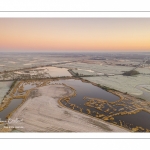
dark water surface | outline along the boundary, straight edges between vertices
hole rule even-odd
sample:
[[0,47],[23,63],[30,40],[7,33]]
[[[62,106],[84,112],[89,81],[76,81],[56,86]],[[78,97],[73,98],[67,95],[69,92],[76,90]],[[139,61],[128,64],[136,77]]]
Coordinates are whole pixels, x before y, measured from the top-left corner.
[[127,124],[133,124],[133,127],[135,127],[135,125],[138,126],[140,126],[144,128],[150,129],[150,114],[144,111],[140,111],[142,112],[138,112],[137,114],[126,115],[120,116],[116,116],[114,117],[116,121],[120,121],[119,120],[123,121]]
[[[95,111],[101,113],[99,114],[104,114],[105,116],[110,115],[105,112],[99,111],[95,108],[89,107],[84,105],[87,101],[88,100],[83,100],[84,97],[98,98],[106,100],[109,102],[113,102],[118,100],[121,99],[117,96],[102,89],[93,85],[90,83],[85,83],[80,80],[68,79],[70,80],[61,80],[54,82],[57,83],[63,83],[72,87],[76,90],[77,95],[75,97],[71,97],[69,103],[74,104],[79,107],[83,108],[82,112],[87,114],[87,111],[85,110],[89,109],[92,111],[90,112]],[[123,115],[115,116],[114,118],[118,125],[120,125],[119,119],[120,120],[128,126],[129,125],[131,125],[128,129],[136,127],[136,126],[140,126],[146,129],[150,129],[150,114],[144,111],[142,111],[136,114],[127,115]],[[68,105],[65,101],[61,101],[62,103],[63,104],[68,107],[71,108],[69,104]],[[129,105],[127,100],[126,103],[129,107],[131,105],[129,102]],[[105,110],[109,107],[105,106],[103,110]],[[94,114],[91,113],[91,115],[95,117],[96,113]],[[76,108],[73,110],[75,110],[79,111],[80,110]],[[116,106],[116,109],[119,109],[119,106]],[[109,121],[107,122],[111,122],[113,121]],[[130,100],[129,101],[130,103]],[[124,127],[124,124],[123,125]]]
[[5,121],[7,116],[21,104],[23,99],[14,99],[12,100],[11,100],[10,104],[2,111],[0,113],[0,119],[3,121]]
[[79,105],[83,105],[85,102],[86,101],[82,99],[86,96],[87,97],[96,98],[100,98],[106,100],[110,101],[108,102],[113,102],[119,100],[119,97],[100,88],[91,84],[92,83],[87,83],[80,81],[82,80],[68,79],[70,80],[65,80],[53,81],[56,83],[63,83],[74,88],[75,89],[77,94],[76,97],[72,97],[70,101],[72,103]]

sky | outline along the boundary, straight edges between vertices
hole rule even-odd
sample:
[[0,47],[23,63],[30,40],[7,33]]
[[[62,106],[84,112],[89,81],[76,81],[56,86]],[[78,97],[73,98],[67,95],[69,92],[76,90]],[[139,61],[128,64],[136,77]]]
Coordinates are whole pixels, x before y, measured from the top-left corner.
[[121,52],[126,51],[128,52],[133,51],[137,51],[142,52],[146,51],[150,52],[150,18],[0,18],[0,51],[18,52],[40,52],[49,51],[55,52],[59,51],[64,52],[62,51],[71,52],[88,52],[97,51],[99,52],[112,51],[110,52],[117,51]]

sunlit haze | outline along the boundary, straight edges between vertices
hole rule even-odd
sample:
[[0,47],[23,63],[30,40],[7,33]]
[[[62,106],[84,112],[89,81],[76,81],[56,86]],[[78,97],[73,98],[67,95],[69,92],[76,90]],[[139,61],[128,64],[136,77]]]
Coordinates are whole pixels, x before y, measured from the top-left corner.
[[113,18],[55,18],[2,18],[0,20],[0,51],[6,51],[13,52],[17,51],[22,52],[38,52],[49,51],[56,52],[61,51],[61,52],[65,51],[69,52],[78,51],[82,52],[91,51],[118,51],[120,52],[125,51],[129,52],[130,51],[138,51],[142,52],[146,51],[150,51],[150,19],[146,18],[123,18],[121,19]]

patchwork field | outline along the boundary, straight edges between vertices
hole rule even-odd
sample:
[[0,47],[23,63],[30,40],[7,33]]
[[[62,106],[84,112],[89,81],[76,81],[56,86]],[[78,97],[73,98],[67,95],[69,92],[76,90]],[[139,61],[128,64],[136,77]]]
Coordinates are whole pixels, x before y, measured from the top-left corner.
[[[96,64],[80,63],[72,63],[68,64],[56,65],[54,66],[59,66],[68,68],[75,69],[75,68],[78,69],[83,69],[81,70],[76,70],[78,71],[83,74],[84,74],[84,71],[89,70],[94,71],[94,73],[99,73],[114,74],[121,74],[125,71],[129,71],[129,70],[133,69],[133,67],[129,67],[123,66],[125,67],[119,66],[104,65],[102,64]],[[90,75],[92,72],[89,72]]]
[[13,70],[27,68],[42,66],[51,64],[64,63],[71,61],[77,60],[73,57],[66,57],[62,55],[61,58],[59,55],[48,53],[39,54],[33,53],[23,53],[25,54],[19,53],[1,53],[0,56],[0,72]]
[[69,70],[65,68],[49,67],[39,67],[32,69],[28,69],[20,70],[16,71],[4,72],[0,74],[0,80],[7,80],[22,79],[30,79],[33,78],[31,79],[35,78],[33,79],[40,78],[47,78],[54,77],[69,76],[73,76],[67,71]]
[[[127,130],[118,127],[120,126],[129,129],[133,128],[133,131],[149,131],[149,126],[150,122],[146,121],[149,116],[150,87],[150,64],[146,63],[149,58],[145,55],[125,54],[103,54],[103,55],[95,53],[91,54],[65,53],[61,54],[43,53],[29,54],[27,53],[23,55],[19,53],[13,54],[4,53],[3,55],[0,55],[0,80],[9,82],[0,82],[0,102],[3,100],[1,104],[1,116],[6,120],[12,117],[12,119],[19,118],[24,120],[17,125],[24,127],[19,129],[16,128],[12,131],[35,132],[111,132],[123,132]],[[52,80],[62,79],[66,80],[70,79],[81,80],[86,83],[89,81],[98,88],[103,88],[103,91],[117,94],[118,91],[121,100],[113,103],[106,102],[107,98],[94,99],[98,92],[92,87],[89,92],[85,84],[83,87],[76,82],[69,85],[70,81],[66,84],[57,83],[55,84],[51,84]],[[71,101],[69,97],[73,92],[76,99],[75,102],[79,101],[79,106]],[[17,81],[14,87],[7,97],[4,98],[11,86],[13,81]],[[130,74],[125,74],[129,76],[125,76],[124,72],[134,71],[134,70],[138,71],[136,75]],[[136,117],[140,119],[146,118],[144,121],[137,121],[135,125],[144,128],[137,129],[139,128],[133,125],[135,123]],[[91,92],[95,94],[90,97],[86,95],[90,93]],[[87,101],[81,108],[82,100]],[[142,122],[146,127],[141,126],[138,122]],[[79,94],[82,90],[81,98],[78,98]],[[64,97],[65,97],[63,102],[58,101]],[[99,97],[106,95],[100,93]],[[122,120],[118,120],[121,114]],[[15,124],[11,123],[9,125],[15,126]],[[76,89],[72,87],[77,85]],[[82,94],[86,91],[88,92],[83,95]],[[110,100],[113,99],[111,95]],[[84,98],[87,96],[89,99]],[[115,120],[113,124],[113,119]]]

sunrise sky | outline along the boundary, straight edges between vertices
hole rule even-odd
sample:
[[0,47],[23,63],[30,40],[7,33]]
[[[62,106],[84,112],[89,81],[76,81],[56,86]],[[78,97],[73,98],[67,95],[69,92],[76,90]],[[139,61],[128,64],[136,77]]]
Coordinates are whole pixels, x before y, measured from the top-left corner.
[[119,52],[126,51],[142,51],[140,52],[149,51],[150,53],[150,19],[142,18],[129,18],[131,19],[124,18],[120,19],[114,18],[57,18],[10,18],[12,19],[6,18],[0,18],[0,51],[8,51],[13,52],[17,51],[24,52],[36,51],[40,52],[49,51],[69,51],[67,52],[78,51],[82,52],[89,51],[121,51]]

